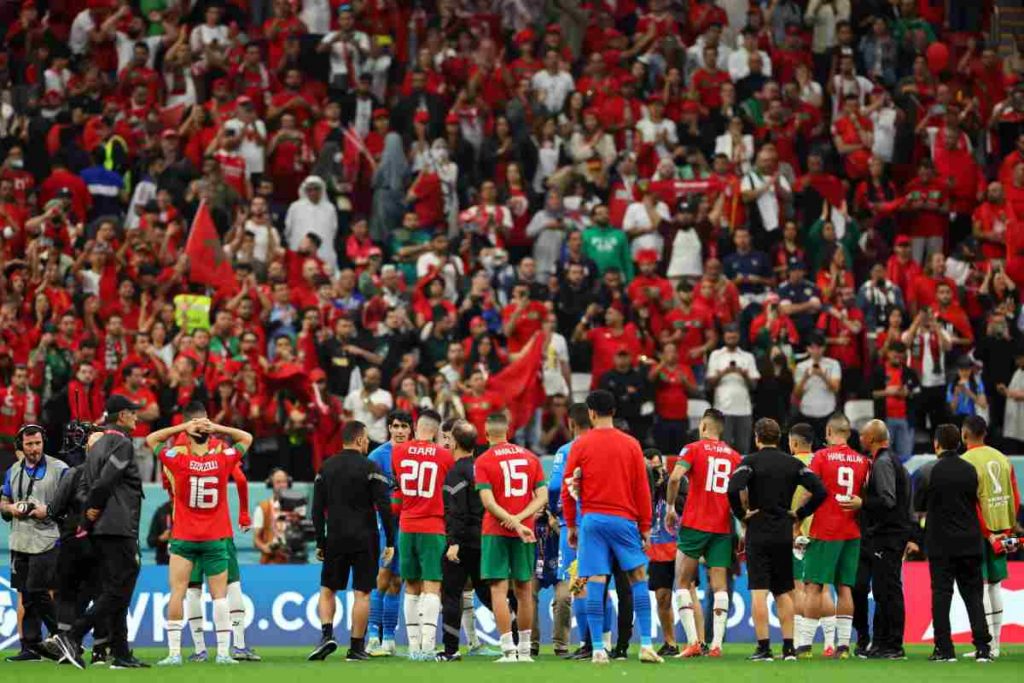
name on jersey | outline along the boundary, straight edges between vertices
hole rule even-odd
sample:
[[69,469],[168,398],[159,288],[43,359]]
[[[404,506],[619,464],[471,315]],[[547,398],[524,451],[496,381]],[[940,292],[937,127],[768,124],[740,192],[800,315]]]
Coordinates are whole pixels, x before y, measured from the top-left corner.
[[521,453],[520,449],[513,447],[503,447],[494,449],[494,454],[498,456],[509,455],[518,455]]
[[407,451],[409,455],[423,455],[432,456],[436,455],[436,450],[434,447],[410,446]]
[[203,473],[217,471],[219,468],[220,463],[216,460],[193,460],[189,462],[189,471],[192,472]]
[[858,454],[836,453],[829,453],[825,456],[829,462],[850,463],[859,463],[863,458]]

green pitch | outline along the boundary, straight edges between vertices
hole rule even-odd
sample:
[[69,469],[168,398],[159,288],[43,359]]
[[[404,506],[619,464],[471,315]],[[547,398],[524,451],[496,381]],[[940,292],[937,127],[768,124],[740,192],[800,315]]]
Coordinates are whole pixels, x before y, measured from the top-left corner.
[[[1013,681],[1019,677],[1024,647],[1002,648],[1002,659],[989,664],[977,664],[969,660],[943,664],[925,661],[932,648],[925,646],[908,647],[909,660],[879,662],[859,660],[835,661],[819,659],[795,662],[750,663],[743,660],[752,648],[746,644],[726,645],[723,659],[671,660],[660,666],[642,665],[635,660],[598,667],[584,662],[564,662],[546,654],[533,664],[498,665],[486,658],[469,658],[449,664],[410,662],[402,658],[375,659],[367,662],[345,663],[343,647],[325,662],[313,663],[305,661],[308,648],[257,648],[265,661],[225,667],[212,664],[184,664],[181,668],[110,672],[101,666],[81,672],[65,665],[59,667],[50,663],[0,664],[0,671],[9,678],[20,674],[36,681],[78,681],[85,683],[108,681],[112,677],[168,683],[196,683],[234,681],[249,683],[296,683],[319,680],[321,676],[342,677],[360,676],[365,681],[429,681],[439,683],[521,683],[525,680],[539,681],[578,680],[585,676],[588,683],[600,683],[627,679],[673,681],[720,683],[727,680],[784,681],[801,680],[832,683],[863,683],[867,681],[927,681],[931,683],[994,680],[1003,675]],[[135,653],[150,664],[166,654],[163,649],[149,648]],[[960,653],[968,651],[970,646],[960,646]],[[637,655],[635,643],[630,654]]]

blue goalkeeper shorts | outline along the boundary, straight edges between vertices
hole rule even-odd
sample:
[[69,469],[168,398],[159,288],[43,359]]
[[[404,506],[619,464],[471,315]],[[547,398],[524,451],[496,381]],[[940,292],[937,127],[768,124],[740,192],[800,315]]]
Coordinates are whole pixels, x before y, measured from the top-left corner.
[[386,564],[383,558],[383,552],[386,546],[386,537],[383,526],[378,516],[378,525],[379,547],[380,554],[379,567],[389,569],[393,576],[400,576],[399,566],[399,555],[397,539],[397,530],[396,535],[393,558],[389,564]]
[[571,564],[577,559],[577,551],[569,546],[567,526],[562,525],[559,530],[559,560],[557,576],[558,581],[566,581],[570,579],[569,570]]
[[636,522],[612,515],[590,513],[586,515],[582,520],[578,557],[578,575],[582,577],[607,576],[612,574],[612,558],[616,560],[621,569],[628,571],[647,564],[649,560],[643,550],[641,535]]

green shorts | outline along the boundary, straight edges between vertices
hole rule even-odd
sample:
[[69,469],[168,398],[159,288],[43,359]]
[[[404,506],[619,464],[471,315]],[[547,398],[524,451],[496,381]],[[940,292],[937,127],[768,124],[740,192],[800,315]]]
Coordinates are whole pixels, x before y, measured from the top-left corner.
[[805,558],[798,558],[793,554],[792,564],[793,570],[793,576],[795,581],[804,581],[805,565]]
[[533,578],[536,560],[536,543],[524,543],[519,537],[492,535],[483,535],[481,539],[481,558],[480,577],[485,580],[503,580],[510,579],[521,582],[529,581]]
[[[235,583],[240,581],[240,570],[237,555],[237,550],[232,538],[224,539],[228,555],[228,566],[227,564],[228,583]],[[201,585],[207,573],[202,562],[194,562],[192,571],[189,581],[189,585]]]
[[832,541],[828,540],[812,539],[805,550],[803,580],[808,583],[853,586],[856,582],[860,551],[860,539],[840,540]]
[[984,543],[984,549],[982,565],[982,576],[985,582],[990,583],[997,583],[1005,580],[1008,576],[1008,571],[1007,558],[1006,554],[996,554],[993,550],[990,543]]
[[677,539],[677,547],[683,554],[692,559],[704,559],[706,567],[731,567],[733,560],[734,538],[731,534],[725,534],[703,531],[687,527],[680,527]]
[[442,578],[442,559],[447,549],[447,541],[445,535],[441,534],[417,533],[400,532],[398,543],[401,577],[405,580],[417,581],[421,580],[441,582]]
[[229,551],[224,539],[205,541],[185,541],[172,539],[169,544],[169,554],[185,558],[193,564],[193,577],[197,568],[208,577],[227,572],[229,563]]

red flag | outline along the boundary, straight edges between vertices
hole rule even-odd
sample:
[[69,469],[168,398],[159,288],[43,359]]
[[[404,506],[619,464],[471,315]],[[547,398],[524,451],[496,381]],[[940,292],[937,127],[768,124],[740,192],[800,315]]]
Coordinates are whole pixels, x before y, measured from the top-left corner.
[[510,428],[513,433],[527,424],[536,409],[542,405],[545,395],[541,374],[544,346],[544,335],[538,332],[533,337],[520,357],[508,366],[487,380],[487,389],[501,395],[509,409],[511,422]]
[[207,285],[220,289],[235,287],[236,280],[234,272],[224,251],[208,206],[204,200],[200,205],[194,218],[184,251],[189,259],[189,281]]

